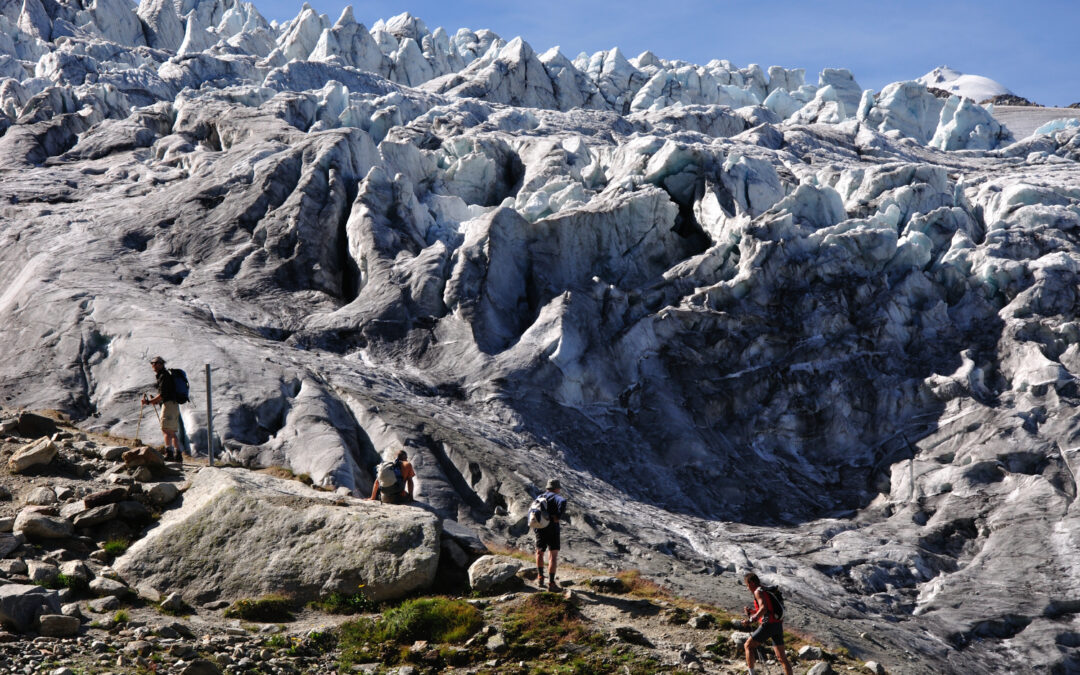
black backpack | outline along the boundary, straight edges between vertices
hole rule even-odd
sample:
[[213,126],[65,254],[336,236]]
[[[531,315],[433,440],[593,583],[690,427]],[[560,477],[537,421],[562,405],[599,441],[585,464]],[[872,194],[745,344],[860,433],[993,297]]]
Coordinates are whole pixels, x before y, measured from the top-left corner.
[[761,589],[768,595],[772,611],[771,621],[783,621],[785,611],[782,590],[777,586],[766,586],[762,585]]
[[190,402],[190,388],[188,379],[186,373],[181,369],[170,369],[168,373],[172,376],[174,383],[174,389],[176,397],[177,404],[184,404]]

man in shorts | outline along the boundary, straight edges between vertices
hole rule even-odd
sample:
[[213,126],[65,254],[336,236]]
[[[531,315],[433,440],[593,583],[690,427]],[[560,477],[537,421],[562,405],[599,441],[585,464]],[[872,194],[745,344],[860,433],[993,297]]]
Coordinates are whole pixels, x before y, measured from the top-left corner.
[[545,580],[544,567],[544,554],[545,550],[549,551],[548,583],[547,588],[552,591],[559,590],[556,580],[557,563],[558,553],[560,549],[560,522],[565,516],[567,501],[561,494],[561,485],[558,479],[552,479],[547,482],[544,493],[539,496],[547,500],[550,522],[546,528],[534,529],[536,552],[536,562],[538,574],[538,584],[543,589]]
[[749,675],[755,675],[754,665],[756,648],[770,639],[773,643],[773,650],[786,675],[793,675],[792,667],[787,659],[783,644],[783,626],[780,614],[771,595],[763,589],[757,574],[749,573],[744,576],[744,582],[754,597],[754,608],[744,607],[748,619],[746,623],[750,628],[756,620],[760,625],[744,644],[745,656]]
[[165,441],[165,460],[170,461],[182,461],[181,448],[178,435],[180,422],[180,410],[177,396],[175,379],[165,366],[164,358],[156,355],[150,362],[156,377],[157,396],[150,398],[144,395],[141,403],[153,405],[162,404],[161,427]]

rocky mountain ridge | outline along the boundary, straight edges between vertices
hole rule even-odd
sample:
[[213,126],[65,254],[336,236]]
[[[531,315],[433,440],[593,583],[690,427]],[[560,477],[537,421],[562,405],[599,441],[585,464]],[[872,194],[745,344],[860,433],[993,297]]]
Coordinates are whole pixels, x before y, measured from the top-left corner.
[[[362,29],[349,11],[335,23],[307,8],[287,24],[266,23],[250,4],[213,0],[140,5],[25,2],[2,4],[0,55],[0,346],[0,399],[5,405],[66,410],[86,429],[134,434],[140,392],[153,380],[145,360],[160,352],[202,389],[201,363],[214,367],[215,446],[228,460],[253,466],[285,465],[322,485],[365,493],[378,455],[405,446],[417,468],[419,493],[434,510],[506,544],[526,543],[522,518],[538,484],[560,475],[581,515],[567,531],[569,559],[593,566],[636,566],[706,600],[735,601],[737,570],[775,573],[822,636],[880,633],[879,652],[912,672],[1016,667],[1072,668],[1076,665],[1074,595],[1077,331],[1075,326],[1080,130],[1067,129],[1018,141],[969,98],[939,99],[918,83],[894,83],[878,93],[862,91],[848,71],[826,70],[813,86],[799,70],[690,64],[606,51],[573,60],[483,31],[447,34],[406,15]],[[207,449],[205,406],[198,397],[183,417],[199,450]]]

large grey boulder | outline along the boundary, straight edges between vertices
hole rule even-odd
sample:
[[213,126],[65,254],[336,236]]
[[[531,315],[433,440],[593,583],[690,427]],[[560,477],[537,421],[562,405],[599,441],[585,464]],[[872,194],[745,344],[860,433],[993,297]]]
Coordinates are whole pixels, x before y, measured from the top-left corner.
[[29,538],[50,539],[63,538],[71,535],[73,530],[72,523],[64,518],[47,515],[25,508],[16,518],[13,528],[14,532],[21,532]]
[[360,587],[371,600],[392,599],[426,587],[434,580],[440,548],[440,526],[437,517],[417,508],[390,506],[321,493],[301,483],[242,470],[205,468],[195,475],[180,507],[165,514],[159,525],[131,547],[113,566],[121,575],[148,583],[156,588],[179,590],[192,603],[214,598],[231,599],[249,598],[272,592],[286,593],[303,602],[331,592],[356,593]]
[[476,560],[469,568],[468,573],[470,586],[473,590],[481,593],[498,590],[504,587],[512,581],[517,579],[516,574],[523,566],[522,561],[508,556],[494,555],[486,555]]
[[21,473],[33,467],[46,465],[51,462],[58,452],[57,446],[48,438],[42,438],[37,441],[26,445],[15,452],[8,461],[8,468],[13,473]]
[[60,614],[60,605],[57,593],[35,585],[13,584],[0,586],[0,625],[18,632],[25,632],[31,629],[42,614]]
[[52,637],[69,637],[77,635],[81,622],[77,616],[71,616],[59,614],[47,614],[40,616],[39,621],[40,623],[38,632],[43,636]]

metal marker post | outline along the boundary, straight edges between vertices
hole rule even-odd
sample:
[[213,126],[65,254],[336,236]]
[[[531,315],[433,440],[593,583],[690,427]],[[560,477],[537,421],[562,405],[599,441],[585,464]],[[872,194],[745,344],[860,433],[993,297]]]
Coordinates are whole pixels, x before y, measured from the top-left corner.
[[213,438],[213,413],[211,393],[211,371],[210,364],[205,364],[206,386],[207,429],[208,453],[209,465],[214,466]]

